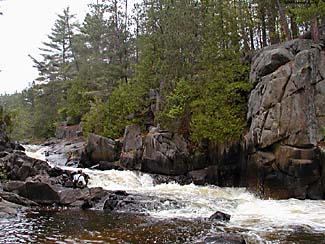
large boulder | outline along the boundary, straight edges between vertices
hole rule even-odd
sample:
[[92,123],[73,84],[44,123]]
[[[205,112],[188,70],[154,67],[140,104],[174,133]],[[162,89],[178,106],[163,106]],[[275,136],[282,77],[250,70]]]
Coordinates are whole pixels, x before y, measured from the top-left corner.
[[28,182],[18,181],[10,181],[5,184],[4,185],[4,189],[9,192],[12,192],[22,197],[30,200],[37,203],[45,205],[49,205],[57,203],[61,202],[60,201],[59,191],[57,187],[48,182],[26,181]]
[[17,215],[20,209],[22,209],[22,206],[8,201],[4,200],[0,198],[0,219],[5,218],[12,217]]
[[325,85],[324,73],[325,69],[324,63],[325,51],[318,45],[309,40],[296,39],[295,40],[261,50],[253,60],[250,80],[255,87],[252,91],[249,100],[247,118],[251,128],[245,138],[248,152],[247,169],[247,183],[250,188],[259,192],[263,197],[285,198],[294,197],[303,199],[308,198],[322,198],[325,192],[322,183],[325,176],[321,170],[325,166],[321,158],[320,142],[324,139],[323,129],[325,125],[325,111],[324,107]]
[[140,194],[129,194],[123,191],[110,192],[107,196],[103,206],[103,209],[108,212],[116,212],[139,213],[147,213],[148,211],[159,210],[161,211],[170,209],[171,207],[176,209],[184,207],[184,203],[171,199],[170,198],[153,196]]
[[[181,135],[167,131],[161,130],[156,127],[151,127],[146,135],[142,136],[140,128],[138,125],[132,125],[126,127],[123,140],[122,150],[119,161],[122,168],[133,170],[137,170],[149,173],[173,176],[182,175],[186,175],[188,171],[193,170],[193,167],[189,167],[189,154],[186,141]],[[204,168],[203,165],[200,169]]]
[[62,122],[57,125],[55,134],[56,138],[61,139],[69,139],[79,137],[83,136],[82,135],[82,128],[80,124],[74,125],[68,125],[68,123],[66,122]]
[[49,172],[51,168],[47,163],[47,162],[40,160],[31,158],[25,155],[25,153],[20,151],[14,151],[11,153],[7,153],[4,157],[0,158],[0,164],[7,173],[7,176],[9,180],[18,180],[23,181],[27,179],[29,177],[33,177],[39,174],[47,174],[48,170]]
[[144,140],[143,153],[141,160],[141,170],[145,172],[157,174],[174,175],[185,175],[188,171],[188,165],[189,153],[187,147],[187,143],[181,135],[174,133],[166,131],[162,131],[156,128],[151,128],[150,132],[146,136]]
[[91,133],[90,133],[88,137],[88,138],[84,152],[82,153],[80,162],[81,166],[86,167],[90,167],[98,164],[102,161],[113,162],[119,159],[119,147],[118,142],[115,141],[109,138],[108,138]]
[[125,128],[125,131],[123,139],[122,151],[120,157],[120,162],[121,166],[127,169],[136,170],[140,170],[141,168],[139,159],[141,158],[143,149],[143,143],[140,126],[135,124],[134,125],[130,125]]

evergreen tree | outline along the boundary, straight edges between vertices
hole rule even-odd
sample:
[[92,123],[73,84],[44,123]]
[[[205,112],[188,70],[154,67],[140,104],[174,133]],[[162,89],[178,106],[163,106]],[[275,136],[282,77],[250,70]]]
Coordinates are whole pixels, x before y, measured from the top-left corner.
[[74,15],[70,14],[69,8],[65,8],[62,15],[58,14],[58,18],[55,22],[54,26],[50,35],[48,34],[49,42],[43,42],[44,48],[39,48],[43,52],[41,55],[43,59],[39,61],[31,56],[30,56],[39,72],[40,77],[39,80],[48,82],[51,81],[60,81],[70,79],[74,77],[79,69],[78,62],[76,58],[74,42],[74,34],[78,25],[73,21]]

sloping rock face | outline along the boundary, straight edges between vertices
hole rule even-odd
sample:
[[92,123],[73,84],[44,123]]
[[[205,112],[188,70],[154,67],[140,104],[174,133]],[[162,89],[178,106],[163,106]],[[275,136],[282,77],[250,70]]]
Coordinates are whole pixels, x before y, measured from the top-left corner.
[[94,165],[98,164],[103,161],[112,162],[118,160],[119,156],[118,147],[117,142],[109,138],[104,137],[94,134],[90,133],[88,137],[88,139],[84,152],[82,153],[80,163],[82,167],[90,167]]
[[178,175],[185,175],[188,171],[189,157],[189,153],[187,148],[187,144],[183,137],[175,133],[161,130],[152,126],[146,136],[142,137],[140,127],[137,125],[126,126],[125,134],[124,134],[122,151],[120,161],[121,166],[127,169],[134,170],[140,170],[147,173],[167,175],[173,176]]
[[250,124],[249,132],[246,136],[246,143],[248,150],[247,173],[247,181],[248,187],[260,193],[265,197],[280,198],[288,198],[292,197],[304,199],[309,198],[315,199],[324,198],[325,187],[323,183],[325,175],[322,171],[325,165],[319,144],[324,138],[323,129],[325,122],[325,49],[309,40],[297,39],[277,46],[272,46],[260,51],[253,60],[250,80],[255,87],[250,96],[248,107],[248,120]]
[[67,122],[62,122],[61,124],[60,122],[56,128],[56,133],[55,131],[56,138],[61,139],[69,139],[82,136],[82,128],[80,124],[74,125],[68,125]]
[[120,157],[120,165],[126,169],[139,170],[141,169],[141,164],[139,159],[141,158],[143,151],[143,143],[140,126],[138,125],[128,125],[130,126],[126,126],[125,131],[123,138],[123,142],[122,151]]
[[145,138],[144,143],[144,148],[142,157],[141,162],[141,170],[145,172],[152,173],[171,175],[182,175],[187,173],[188,169],[188,164],[189,154],[187,148],[187,144],[183,137],[175,133],[164,131],[157,130],[156,128],[152,128],[149,132]]

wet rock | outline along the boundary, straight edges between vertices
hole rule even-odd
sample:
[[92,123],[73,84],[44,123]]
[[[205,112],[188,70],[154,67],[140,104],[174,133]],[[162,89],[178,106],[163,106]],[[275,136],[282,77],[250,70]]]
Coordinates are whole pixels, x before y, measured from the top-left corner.
[[117,206],[119,202],[119,200],[117,196],[116,195],[112,195],[105,201],[104,205],[103,210],[109,211],[113,211]]
[[188,176],[183,175],[177,176],[172,176],[156,174],[151,174],[152,179],[153,177],[153,182],[155,185],[160,184],[167,184],[171,182],[175,182],[181,185],[191,184],[192,183],[192,179]]
[[191,171],[188,174],[188,175],[194,184],[199,185],[212,184],[216,184],[214,183],[218,182],[218,167],[216,166],[211,166],[201,170]]
[[101,161],[96,168],[100,170],[121,170],[124,168],[121,168],[120,164],[117,162],[113,162]]
[[19,196],[20,195],[31,200],[36,202],[40,204],[49,205],[60,202],[60,197],[58,191],[51,185],[46,183],[40,182],[26,182],[25,187],[22,191],[19,192]]
[[19,205],[28,206],[35,206],[39,205],[35,202],[20,196],[12,192],[0,192],[0,197],[9,202],[14,203]]
[[88,188],[81,189],[77,188],[62,188],[59,192],[59,203],[62,205],[70,205],[80,200],[85,200],[90,197],[88,196],[90,195],[89,190]]
[[0,201],[0,218],[6,218],[16,216],[19,210],[23,208],[21,206],[14,203],[9,202],[5,200],[1,200],[3,201]]
[[246,242],[242,236],[235,234],[222,233],[217,235],[205,238],[204,243],[207,244],[242,244],[246,244]]
[[112,192],[106,200],[104,205],[103,209],[107,211],[121,212],[134,213],[146,213],[147,211],[160,210],[158,211],[167,210],[173,208],[179,208],[183,206],[183,204],[174,200],[166,198],[161,198],[157,196],[151,196],[140,194],[123,194],[117,193]]
[[81,167],[90,167],[97,164],[101,161],[104,161],[113,162],[117,160],[119,155],[116,151],[117,146],[115,141],[111,139],[107,138],[94,134],[90,133],[88,137],[87,143],[84,151],[81,156],[80,163]]
[[224,213],[220,211],[215,212],[213,215],[212,214],[209,218],[210,221],[229,221],[231,217],[231,215]]
[[246,166],[244,164],[247,162],[243,159],[244,157],[243,143],[239,141],[232,141],[223,143],[208,142],[208,156],[210,161],[213,162],[211,170],[214,170],[213,174],[215,175],[216,185],[224,187],[239,187],[245,186],[245,171]]
[[183,175],[187,173],[188,169],[188,163],[189,153],[187,149],[187,144],[183,137],[177,134],[165,131],[152,131],[154,132],[149,132],[145,138],[143,154],[141,160],[141,170],[145,172],[156,174],[175,175]]

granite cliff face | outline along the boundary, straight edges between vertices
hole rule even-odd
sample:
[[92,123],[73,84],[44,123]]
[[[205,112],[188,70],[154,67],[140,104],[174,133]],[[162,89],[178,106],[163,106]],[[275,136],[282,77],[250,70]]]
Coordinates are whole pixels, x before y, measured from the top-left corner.
[[253,60],[250,80],[255,87],[251,93],[248,106],[248,119],[250,126],[249,132],[246,136],[247,162],[247,186],[265,197],[284,198],[294,197],[303,199],[308,198],[317,199],[325,197],[325,163],[322,151],[321,143],[324,139],[323,130],[325,126],[325,52],[323,47],[314,43],[310,40],[298,39],[266,48],[257,53]]

